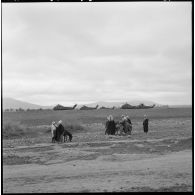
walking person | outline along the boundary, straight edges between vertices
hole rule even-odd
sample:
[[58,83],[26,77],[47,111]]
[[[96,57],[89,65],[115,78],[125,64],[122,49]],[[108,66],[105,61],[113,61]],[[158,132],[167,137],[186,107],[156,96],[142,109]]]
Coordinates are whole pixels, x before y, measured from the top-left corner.
[[149,118],[148,120],[146,113],[144,116],[143,127],[144,133],[148,134],[146,133],[148,133],[148,128]]

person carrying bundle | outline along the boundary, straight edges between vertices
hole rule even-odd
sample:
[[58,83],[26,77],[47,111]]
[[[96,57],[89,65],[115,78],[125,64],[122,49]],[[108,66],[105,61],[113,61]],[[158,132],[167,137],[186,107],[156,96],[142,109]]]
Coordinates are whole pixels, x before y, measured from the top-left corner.
[[122,115],[122,119],[120,123],[123,125],[123,130],[125,134],[130,134],[131,135],[132,128],[132,124],[130,118],[127,116]]

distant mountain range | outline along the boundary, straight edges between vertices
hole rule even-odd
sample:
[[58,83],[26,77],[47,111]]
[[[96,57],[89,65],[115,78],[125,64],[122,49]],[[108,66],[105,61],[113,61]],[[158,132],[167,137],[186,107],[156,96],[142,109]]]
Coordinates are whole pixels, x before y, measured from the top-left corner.
[[[18,108],[27,109],[51,109],[55,106],[54,105],[48,106],[43,106],[35,104],[11,98],[3,98],[3,110],[12,108],[13,109],[20,109]],[[142,100],[133,100],[133,101],[115,102],[113,102],[101,101],[88,104],[85,104],[85,105],[91,107],[95,107],[98,103],[99,107],[110,107],[110,108],[114,106],[117,107],[119,107],[124,104],[127,103],[133,106],[134,106],[138,105],[142,103],[147,106],[155,104],[157,107],[166,106],[156,103],[152,101]],[[169,107],[191,107],[191,105],[169,105]],[[79,108],[84,105],[83,104],[80,104],[75,108]],[[62,105],[65,106],[67,105]],[[57,106],[57,103],[56,104]]]
[[43,106],[30,103],[23,101],[18,100],[11,98],[3,98],[3,110],[12,108],[13,109],[20,109],[18,108],[27,109],[38,109],[42,108],[43,109],[51,108],[54,106]]

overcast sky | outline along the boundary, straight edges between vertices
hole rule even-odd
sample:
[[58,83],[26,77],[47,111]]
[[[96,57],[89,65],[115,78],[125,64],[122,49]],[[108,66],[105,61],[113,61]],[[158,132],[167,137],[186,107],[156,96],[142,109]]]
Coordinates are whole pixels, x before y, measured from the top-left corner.
[[164,104],[191,104],[192,78],[191,49],[192,45],[191,34],[191,2],[153,2],[87,3],[80,3],[2,3],[2,46],[3,68],[3,97],[10,97],[42,105],[51,105],[59,103],[66,105],[77,103],[86,103],[96,101],[123,101],[144,99]]

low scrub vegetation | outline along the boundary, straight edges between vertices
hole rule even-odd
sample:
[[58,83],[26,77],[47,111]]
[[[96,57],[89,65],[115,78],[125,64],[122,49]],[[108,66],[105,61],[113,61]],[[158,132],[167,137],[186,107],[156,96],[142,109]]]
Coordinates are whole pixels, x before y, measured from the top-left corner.
[[3,112],[3,121],[21,122],[21,124],[24,124],[30,127],[32,126],[49,125],[54,121],[62,120],[64,124],[65,123],[76,124],[88,124],[101,123],[105,123],[108,115],[112,114],[116,121],[121,120],[121,115],[129,115],[132,121],[132,122],[137,121],[143,121],[144,114],[147,114],[148,118],[153,120],[154,119],[187,118],[192,118],[192,108],[174,108],[158,109],[152,108],[154,109],[129,109],[125,110],[121,109],[112,110],[108,109],[92,110],[67,110],[57,111],[49,110],[22,112]]
[[[18,138],[25,137],[34,137],[47,134],[48,133],[50,133],[50,125],[29,126],[20,123],[20,122],[7,121],[3,123],[3,138],[6,139]],[[85,130],[84,126],[81,125],[83,124],[78,123],[70,122],[72,123],[67,123],[63,124],[66,130],[70,131],[71,133],[83,131]]]
[[64,125],[65,129],[75,132],[73,131],[82,131],[86,129],[81,125],[83,124],[77,123],[67,123]]
[[3,138],[15,138],[19,137],[24,136],[26,135],[29,129],[29,128],[24,125],[23,125],[18,122],[7,122],[3,123]]

